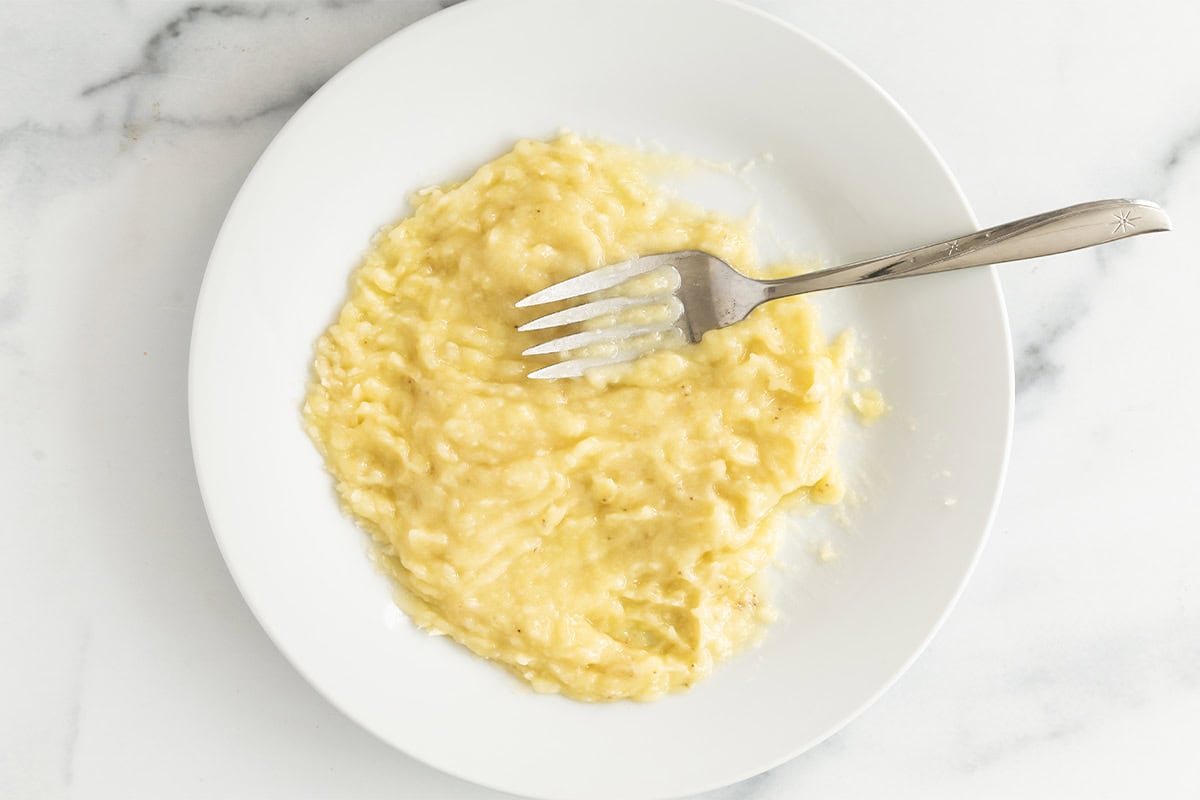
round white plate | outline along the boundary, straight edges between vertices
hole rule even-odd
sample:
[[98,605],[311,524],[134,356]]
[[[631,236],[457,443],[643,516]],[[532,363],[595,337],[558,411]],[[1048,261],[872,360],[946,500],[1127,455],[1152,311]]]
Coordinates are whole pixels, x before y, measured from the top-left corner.
[[999,284],[989,269],[834,292],[819,299],[830,332],[847,323],[858,329],[893,413],[847,443],[848,472],[863,501],[850,509],[848,529],[827,528],[840,558],[819,566],[809,550],[823,518],[802,519],[775,582],[781,617],[759,647],[730,661],[694,690],[650,704],[589,705],[538,694],[446,639],[427,637],[393,607],[389,583],[370,565],[365,537],[340,513],[321,460],[301,429],[299,414],[314,341],[343,302],[349,273],[378,227],[403,215],[410,190],[461,176],[525,136],[546,137],[563,127],[621,142],[657,142],[676,152],[736,163],[771,154],[746,173],[764,214],[767,249],[816,252],[831,263],[931,241],[973,229],[972,214],[944,165],[904,114],[869,80],[819,43],[767,16],[718,0],[516,0],[460,4],[398,33],[351,64],[314,96],[283,129],[245,182],[213,250],[196,314],[190,365],[191,430],[198,478],[214,531],[234,578],[265,630],[309,682],[351,718],[410,755],[458,776],[511,792],[545,798],[663,798],[714,788],[765,771],[830,736],[880,694],[918,654],[954,602],[982,546],[1002,480],[1011,423],[1012,381],[1010,345]]

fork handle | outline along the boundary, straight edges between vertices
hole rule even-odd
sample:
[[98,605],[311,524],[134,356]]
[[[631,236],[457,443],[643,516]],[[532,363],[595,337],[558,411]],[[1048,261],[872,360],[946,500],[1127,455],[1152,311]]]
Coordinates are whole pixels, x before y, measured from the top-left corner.
[[897,253],[794,277],[764,281],[767,300],[798,294],[1044,256],[1093,246],[1146,233],[1171,230],[1170,220],[1164,210],[1154,203],[1142,200],[1112,199],[1079,204],[1010,222],[945,241]]

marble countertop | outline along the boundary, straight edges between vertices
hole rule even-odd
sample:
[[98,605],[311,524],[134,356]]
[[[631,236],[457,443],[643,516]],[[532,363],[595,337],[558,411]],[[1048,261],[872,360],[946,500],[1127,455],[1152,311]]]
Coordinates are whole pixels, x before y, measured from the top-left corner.
[[[489,798],[501,796],[435,772],[388,748],[336,712],[291,669],[250,616],[220,559],[195,485],[186,424],[185,376],[192,311],[211,244],[231,199],[258,155],[297,106],[341,66],[395,30],[438,9],[438,2],[242,2],[211,4],[166,0],[46,3],[0,2],[0,487],[0,796],[8,798]],[[892,690],[841,733],[809,753],[756,779],[706,795],[707,800],[864,797],[1200,797],[1200,493],[1194,485],[1200,430],[1197,415],[1200,180],[1200,4],[1187,1],[1019,0],[1004,3],[759,0],[756,4],[811,32],[859,64],[897,98],[945,156],[985,225],[1098,196],[1139,196],[1163,202],[1177,223],[1174,233],[1003,269],[1019,378],[1010,476],[991,541],[962,600],[930,648]]]

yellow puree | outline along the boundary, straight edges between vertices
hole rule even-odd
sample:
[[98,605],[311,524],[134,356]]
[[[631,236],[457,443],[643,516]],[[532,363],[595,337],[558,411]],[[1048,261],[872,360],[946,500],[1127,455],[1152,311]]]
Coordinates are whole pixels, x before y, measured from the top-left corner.
[[798,297],[761,306],[746,322],[708,334],[702,342],[571,380],[528,380],[525,373],[548,362],[520,357],[521,350],[547,338],[546,332],[517,334],[515,327],[548,309],[514,309],[516,299],[577,273],[642,254],[688,249],[708,250],[757,275],[746,224],[684,203],[661,190],[649,176],[660,163],[643,154],[566,135],[551,142],[523,141],[465,181],[419,192],[412,216],[381,232],[351,279],[350,298],[316,345],[315,372],[303,411],[307,429],[326,460],[344,504],[375,539],[408,614],[424,629],[451,637],[543,690],[583,700],[648,699],[692,684],[753,637],[769,614],[758,582],[775,549],[783,502],[797,498],[836,503],[842,493],[832,468],[831,435],[845,383],[845,348],[825,342],[812,306]]

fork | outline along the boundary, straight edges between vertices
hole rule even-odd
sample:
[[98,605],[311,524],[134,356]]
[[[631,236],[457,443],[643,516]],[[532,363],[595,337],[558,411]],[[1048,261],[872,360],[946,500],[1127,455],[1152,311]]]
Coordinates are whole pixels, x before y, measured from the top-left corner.
[[[698,342],[707,331],[736,324],[762,303],[788,296],[1056,254],[1171,228],[1169,217],[1157,204],[1143,200],[1112,199],[1073,205],[910,250],[786,278],[763,280],[747,277],[716,256],[701,251],[684,251],[645,256],[592,270],[533,293],[515,304],[521,308],[559,302],[604,292],[607,296],[536,318],[518,327],[518,332],[545,330],[592,321],[610,324],[569,334],[525,349],[524,356],[574,352],[577,356],[529,373],[528,378],[547,379],[578,377],[590,368],[632,360],[665,341]],[[652,273],[662,278],[654,292],[639,296],[620,295],[621,286],[632,286],[632,279]],[[621,322],[620,317],[651,308],[661,311],[657,320],[639,323]],[[627,342],[651,339],[651,347],[626,347]],[[600,355],[588,354],[588,350],[603,350]]]

